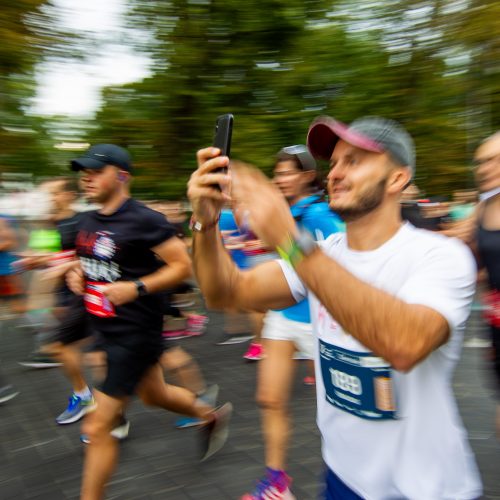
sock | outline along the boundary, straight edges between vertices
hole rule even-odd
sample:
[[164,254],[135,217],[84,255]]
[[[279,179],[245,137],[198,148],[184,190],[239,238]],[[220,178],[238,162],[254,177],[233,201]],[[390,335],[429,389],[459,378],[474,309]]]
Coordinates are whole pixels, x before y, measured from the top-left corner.
[[278,476],[286,473],[285,472],[285,471],[281,469],[274,469],[270,467],[266,467],[266,470],[269,475]]
[[267,475],[271,480],[272,482],[280,485],[280,488],[286,489],[288,487],[290,480],[284,470],[278,469],[273,469],[269,467],[266,467]]
[[92,395],[92,394],[88,386],[86,386],[84,390],[80,391],[74,391],[74,394],[83,400],[86,400],[91,399]]

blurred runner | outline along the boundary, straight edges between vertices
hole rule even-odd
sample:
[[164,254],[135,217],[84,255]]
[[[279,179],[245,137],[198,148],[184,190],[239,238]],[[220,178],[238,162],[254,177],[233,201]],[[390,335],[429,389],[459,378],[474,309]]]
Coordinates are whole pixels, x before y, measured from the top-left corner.
[[206,422],[203,428],[202,459],[206,459],[221,448],[227,437],[232,406],[228,403],[216,410],[205,404],[187,389],[165,384],[159,359],[163,352],[162,335],[162,309],[160,291],[175,286],[191,274],[190,260],[184,243],[175,236],[175,230],[162,215],[148,208],[130,197],[129,189],[132,167],[130,156],[126,150],[111,144],[101,144],[91,147],[82,157],[72,161],[72,169],[82,173],[82,184],[88,199],[101,205],[100,209],[86,214],[79,227],[76,249],[80,264],[68,273],[68,282],[75,293],[84,294],[85,303],[93,327],[102,337],[107,367],[106,376],[99,389],[93,390],[97,406],[83,421],[82,431],[90,441],[85,456],[81,494],[82,500],[95,500],[103,498],[105,486],[116,465],[118,453],[117,444],[110,433],[120,418],[131,396],[136,392],[144,403],[202,419]]
[[[308,299],[305,299],[292,307],[278,311],[269,311],[264,318],[263,344],[266,355],[259,365],[256,400],[261,408],[262,425],[265,447],[266,475],[257,485],[253,493],[243,496],[242,500],[258,500],[272,494],[276,490],[281,491],[284,498],[289,492],[291,479],[286,473],[286,459],[288,443],[292,428],[288,407],[296,364],[293,356],[298,355],[308,363],[308,376],[304,379],[307,384],[314,385],[315,381],[313,361],[314,357],[313,338]],[[296,222],[301,229],[306,230],[317,240],[323,240],[330,235],[341,230],[343,224],[340,218],[330,210],[323,197],[323,190],[318,175],[316,162],[304,145],[296,145],[284,148],[277,154],[273,181],[286,199]]]
[[76,212],[73,207],[77,199],[78,189],[76,178],[63,177],[49,182],[47,188],[51,195],[52,218],[58,232],[60,245],[60,251],[38,260],[38,267],[44,265],[48,267],[44,274],[59,280],[55,293],[55,303],[52,313],[57,321],[56,325],[47,327],[50,331],[42,346],[26,360],[19,363],[24,366],[34,368],[42,368],[54,365],[54,360],[58,364],[62,364],[64,371],[72,386],[73,391],[66,409],[56,418],[56,422],[61,425],[75,423],[95,407],[93,396],[83,374],[81,346],[77,344],[89,337],[92,333],[83,301],[83,297],[72,294],[63,279],[68,268],[73,265],[75,257],[76,237],[79,225],[85,214]]
[[[18,243],[17,235],[10,218],[0,215],[0,320],[0,333],[5,334],[4,330],[8,324],[8,320],[14,315],[19,314],[23,310],[22,302],[23,292],[21,282],[14,266],[14,263],[17,259],[13,252],[17,249]],[[7,380],[0,370],[0,403],[4,403],[17,396],[18,392]],[[0,338],[0,346],[6,341],[3,334]]]
[[26,249],[18,254],[21,259],[16,264],[21,271],[28,271],[29,281],[27,292],[26,312],[23,318],[24,324],[23,326],[34,332],[35,353],[40,357],[38,368],[60,366],[60,363],[46,355],[38,352],[38,347],[46,342],[47,333],[55,326],[57,322],[53,314],[56,303],[56,297],[55,292],[59,282],[57,278],[48,279],[44,272],[52,258],[61,251],[61,238],[53,217],[52,191],[54,186],[54,181],[46,181],[41,183],[33,193],[33,210],[34,220],[32,220]]
[[[208,318],[203,310],[201,295],[192,279],[188,279],[174,288],[165,292],[168,296],[165,301],[163,336],[167,339],[173,340],[188,337],[194,337],[202,335],[206,330],[208,322]],[[176,236],[185,242],[190,249],[189,222],[187,214],[181,202],[175,202],[151,203],[147,205],[165,215],[176,231]]]
[[496,434],[500,440],[500,132],[497,132],[482,143],[475,152],[474,161],[476,166],[475,174],[481,200],[472,215],[443,232],[450,236],[459,237],[471,246],[477,258],[480,269],[485,269],[487,273],[487,292],[483,294],[484,312],[485,319],[489,326],[492,343],[491,361],[495,380],[497,404],[496,415]]
[[486,306],[485,317],[489,325],[493,347],[492,352],[492,363],[495,377],[497,402],[496,421],[497,437],[500,441],[500,131],[485,140],[477,150],[474,159],[476,166],[476,174],[477,182],[480,192],[486,195],[477,212],[478,229],[476,235],[480,265],[487,270],[489,291],[484,295],[484,301]]

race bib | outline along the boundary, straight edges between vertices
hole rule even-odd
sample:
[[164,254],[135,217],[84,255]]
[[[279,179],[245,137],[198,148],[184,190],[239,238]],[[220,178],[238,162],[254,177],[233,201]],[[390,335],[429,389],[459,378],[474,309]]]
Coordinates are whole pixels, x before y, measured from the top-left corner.
[[370,352],[365,353],[347,350],[320,340],[320,363],[327,401],[334,406],[342,410],[364,419],[377,420],[397,419],[393,387],[392,370],[390,366],[386,361]]
[[114,305],[105,297],[101,290],[101,286],[105,285],[108,283],[98,282],[86,282],[84,301],[86,309],[89,313],[99,317],[108,318],[116,316]]

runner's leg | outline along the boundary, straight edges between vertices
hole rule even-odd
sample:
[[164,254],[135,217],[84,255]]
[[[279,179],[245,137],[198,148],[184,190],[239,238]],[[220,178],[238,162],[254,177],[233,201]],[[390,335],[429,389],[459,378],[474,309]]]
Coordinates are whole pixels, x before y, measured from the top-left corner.
[[97,404],[96,409],[87,415],[82,426],[82,433],[88,436],[90,442],[85,454],[81,494],[81,500],[100,500],[104,498],[104,488],[116,466],[118,455],[118,442],[111,436],[110,432],[124,410],[128,397],[111,397],[95,389],[94,394]]
[[206,389],[206,385],[198,365],[191,355],[179,346],[176,346],[164,351],[160,360],[162,367],[172,374],[180,386],[185,388],[198,395],[202,394]]
[[276,470],[285,470],[286,453],[290,432],[290,419],[288,409],[288,405],[296,364],[293,360],[293,355],[296,349],[293,341],[263,339],[266,356],[259,364],[258,370],[257,393],[256,399],[261,408],[262,424],[265,446],[265,465]]
[[87,384],[83,376],[82,365],[82,354],[79,348],[71,344],[64,344],[59,342],[57,343],[53,343],[46,346],[46,351],[52,354],[53,357],[62,363],[62,368],[73,388],[73,392],[79,392],[84,390],[87,388]]
[[195,394],[184,388],[175,386],[165,383],[161,364],[157,363],[149,369],[142,378],[137,389],[137,394],[146,405],[160,407],[170,411],[207,420],[211,419],[210,415],[213,409],[198,399]]

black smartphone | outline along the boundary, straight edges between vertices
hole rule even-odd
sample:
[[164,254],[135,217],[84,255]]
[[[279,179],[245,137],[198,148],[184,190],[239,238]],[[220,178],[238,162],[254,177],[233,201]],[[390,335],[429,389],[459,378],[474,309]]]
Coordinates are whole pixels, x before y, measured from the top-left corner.
[[214,137],[213,142],[213,146],[219,148],[222,156],[230,156],[230,152],[232,135],[233,124],[234,118],[232,114],[225,114],[217,117],[216,120]]

